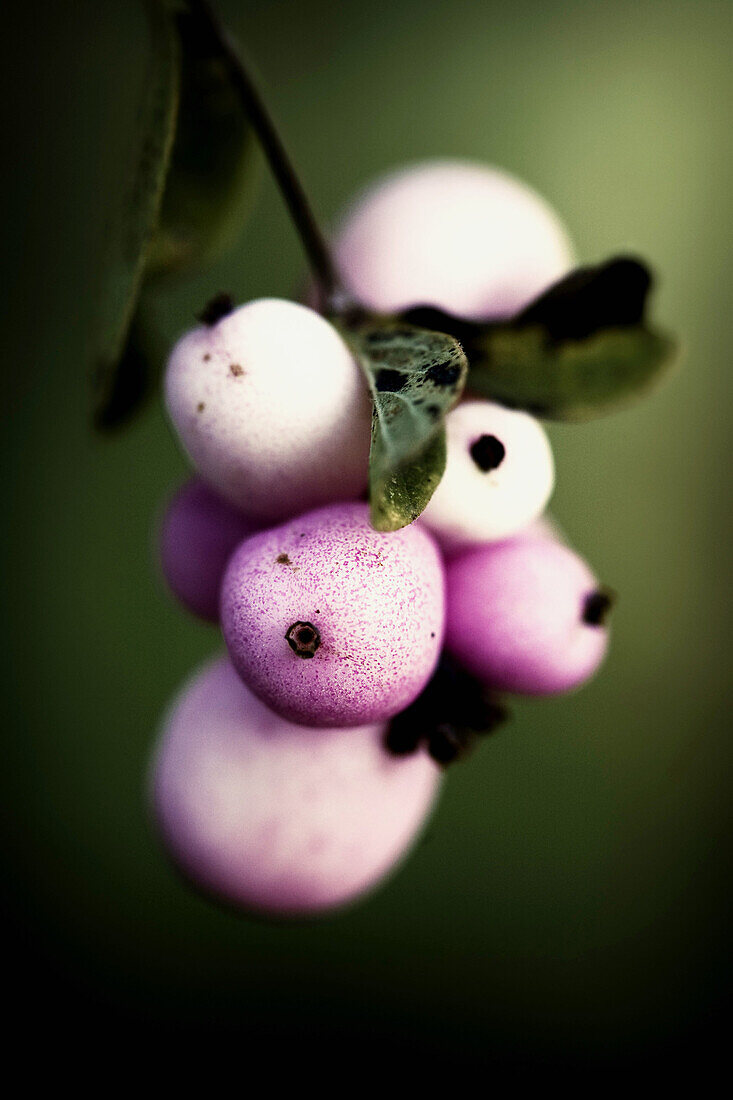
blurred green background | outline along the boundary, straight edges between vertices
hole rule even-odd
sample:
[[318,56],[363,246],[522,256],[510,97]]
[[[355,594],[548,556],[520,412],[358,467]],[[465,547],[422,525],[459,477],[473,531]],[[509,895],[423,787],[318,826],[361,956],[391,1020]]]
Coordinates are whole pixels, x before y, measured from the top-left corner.
[[[6,7],[2,40],[4,342],[3,479],[3,875],[16,930],[14,944],[37,996],[36,1025],[109,1013],[135,1029],[227,1030],[260,1043],[314,1041],[316,1052],[346,1045],[431,1053],[432,1060],[488,1056],[499,1061],[617,1064],[707,1031],[729,985],[727,869],[730,853],[730,426],[733,264],[730,119],[733,6],[727,0],[487,1],[423,0],[220,2],[221,11],[246,45],[318,210],[327,221],[356,187],[384,169],[423,156],[467,156],[499,164],[529,181],[563,214],[584,261],[629,248],[648,257],[660,274],[656,315],[685,338],[685,366],[638,408],[590,425],[551,428],[559,470],[554,510],[570,537],[620,595],[611,656],[598,680],[571,698],[517,705],[514,720],[448,775],[439,809],[410,861],[379,893],[344,915],[311,924],[271,926],[222,912],[183,888],[160,854],[146,816],[143,779],[161,710],[193,666],[218,646],[217,633],[188,619],[164,594],[152,555],[154,518],[185,469],[156,399],[128,431],[114,438],[94,437],[88,426],[88,361],[108,198],[120,187],[147,50],[145,19],[135,1],[14,3]],[[231,290],[238,299],[295,293],[305,276],[301,249],[268,176],[248,230],[233,255],[160,302],[160,321],[173,338],[214,291]]]

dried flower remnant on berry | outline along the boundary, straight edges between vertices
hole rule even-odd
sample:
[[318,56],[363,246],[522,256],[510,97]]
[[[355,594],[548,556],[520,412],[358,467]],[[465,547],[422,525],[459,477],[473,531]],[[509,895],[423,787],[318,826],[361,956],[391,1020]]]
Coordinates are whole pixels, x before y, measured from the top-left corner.
[[198,316],[198,320],[207,327],[211,327],[224,317],[233,312],[234,308],[234,302],[231,296],[227,293],[220,293],[211,299]]
[[617,597],[615,593],[607,587],[602,587],[588,596],[584,603],[582,621],[589,626],[604,626]]
[[470,448],[470,453],[474,462],[482,471],[487,472],[498,467],[505,457],[506,450],[502,442],[492,434],[484,434],[475,441]]
[[319,631],[312,623],[304,621],[296,621],[287,631],[285,637],[290,647],[297,656],[304,658],[312,658],[321,644],[321,639]]

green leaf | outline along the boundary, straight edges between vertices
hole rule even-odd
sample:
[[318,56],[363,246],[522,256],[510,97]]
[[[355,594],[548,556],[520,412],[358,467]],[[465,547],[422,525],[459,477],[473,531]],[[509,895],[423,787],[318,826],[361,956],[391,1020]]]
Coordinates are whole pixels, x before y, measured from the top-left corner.
[[94,426],[103,431],[115,429],[126,422],[132,411],[140,405],[149,391],[150,383],[150,373],[148,361],[141,346],[141,331],[136,316],[128,329],[126,342],[114,370],[108,372],[103,401],[98,402],[94,410]]
[[117,395],[128,383],[117,376],[129,368],[129,359],[123,359],[141,287],[149,244],[157,222],[173,140],[178,101],[179,73],[179,53],[175,26],[169,12],[158,2],[147,0],[146,5],[150,34],[148,71],[137,113],[133,145],[124,171],[129,182],[108,226],[106,261],[100,296],[100,317],[94,344],[93,395],[95,423],[102,426],[110,422],[109,407],[117,401]]
[[133,413],[152,393],[167,353],[168,343],[164,338],[159,325],[155,323],[149,294],[143,286],[132,321],[129,327],[125,344],[114,372],[110,373],[104,403],[97,406],[95,413],[95,427],[101,430],[112,430],[124,425]]
[[372,524],[378,531],[398,530],[418,517],[430,499],[444,472],[446,456],[444,416],[458,399],[465,383],[467,362],[460,344],[452,336],[390,321],[369,321],[355,327],[341,329],[367,377],[373,400],[372,436],[370,454],[369,485]]
[[258,143],[233,83],[226,58],[221,56],[221,46],[212,35],[210,24],[196,11],[184,11],[178,17],[178,28],[182,49],[181,97],[175,141],[158,225],[148,260],[148,274],[181,273],[211,261],[236,241],[252,208],[262,165]]
[[484,341],[480,357],[472,362],[469,386],[472,391],[508,405],[525,409],[543,418],[570,421],[582,421],[601,416],[632,402],[656,383],[675,355],[675,344],[669,337],[642,328],[606,330],[580,341],[569,341],[558,344],[548,343],[545,330],[535,327],[518,330],[496,330]]
[[601,416],[631,402],[659,381],[676,356],[675,340],[645,323],[645,312],[652,279],[646,267],[638,261],[620,257],[597,267],[579,269],[545,292],[510,323],[477,326],[465,343],[470,363],[469,387],[472,392],[550,419],[577,421]]

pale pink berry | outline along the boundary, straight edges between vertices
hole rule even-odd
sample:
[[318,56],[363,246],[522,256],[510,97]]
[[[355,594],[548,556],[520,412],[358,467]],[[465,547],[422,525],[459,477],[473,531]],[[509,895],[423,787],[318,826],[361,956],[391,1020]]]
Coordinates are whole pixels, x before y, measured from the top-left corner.
[[552,538],[529,535],[470,550],[451,560],[446,567],[447,587],[446,647],[466,669],[492,689],[531,695],[552,694],[570,690],[588,679],[600,665],[608,646],[608,630],[604,620],[611,604],[608,592],[601,588],[587,564],[571,550]]
[[386,312],[399,311],[418,304],[434,306],[462,317],[479,320],[508,318],[570,270],[573,258],[568,236],[556,215],[541,197],[521,181],[493,167],[463,161],[437,160],[408,166],[375,181],[348,208],[335,237],[334,246],[338,267],[350,291],[367,307]]
[[433,804],[440,782],[438,768],[423,750],[402,758],[390,754],[384,747],[385,726],[377,724],[345,729],[313,729],[291,724],[272,713],[247,688],[227,660],[219,659],[202,668],[182,690],[167,716],[156,751],[152,777],[153,810],[167,852],[185,876],[204,892],[237,908],[276,915],[312,914],[343,905],[376,886],[411,846]]

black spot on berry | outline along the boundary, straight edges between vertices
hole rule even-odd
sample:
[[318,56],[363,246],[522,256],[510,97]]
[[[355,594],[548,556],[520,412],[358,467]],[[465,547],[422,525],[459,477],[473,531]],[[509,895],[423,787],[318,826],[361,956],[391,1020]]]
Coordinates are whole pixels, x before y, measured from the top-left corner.
[[285,637],[290,647],[296,655],[302,658],[312,658],[321,644],[321,639],[319,631],[311,622],[297,621],[291,625],[286,633]]
[[599,627],[604,625],[616,598],[615,594],[609,588],[601,588],[587,596],[584,602],[582,620],[586,625]]
[[199,315],[198,320],[203,324],[210,327],[214,325],[220,320],[231,313],[234,308],[234,303],[232,297],[226,293],[220,293],[210,300]]
[[402,390],[408,381],[407,377],[403,372],[387,368],[381,368],[378,373],[375,380],[375,386],[378,392],[398,392]]
[[504,445],[494,435],[486,434],[477,439],[470,447],[470,455],[474,462],[482,471],[486,472],[496,468],[502,463],[506,453]]
[[203,402],[199,402],[197,406],[197,412],[201,413],[202,412],[204,411],[205,407],[205,403]]
[[208,353],[207,353],[202,356],[204,362],[206,362],[210,361],[211,357],[212,356]]
[[229,366],[230,373],[234,377],[239,377],[244,374],[244,370],[241,365],[234,363]]
[[277,556],[276,561],[277,564],[291,565],[292,564],[288,554],[286,553],[282,553]]

